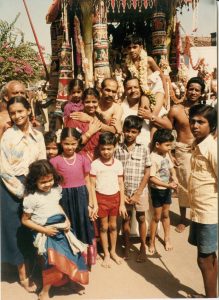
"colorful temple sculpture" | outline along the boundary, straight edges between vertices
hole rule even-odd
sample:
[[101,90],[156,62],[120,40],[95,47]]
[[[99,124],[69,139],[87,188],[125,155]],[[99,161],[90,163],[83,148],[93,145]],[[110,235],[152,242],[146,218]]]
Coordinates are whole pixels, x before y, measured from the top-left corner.
[[147,51],[161,66],[165,66],[166,76],[168,77],[171,69],[173,76],[177,74],[180,64],[180,48],[179,25],[176,21],[176,10],[182,10],[182,7],[186,5],[195,11],[199,0],[86,0],[53,0],[46,17],[47,23],[51,25],[51,45],[52,49],[50,75],[48,94],[48,98],[57,100],[53,110],[56,115],[61,115],[61,104],[68,99],[68,83],[71,78],[80,78],[84,80],[86,88],[93,85],[99,86],[104,78],[111,76],[116,77],[119,82],[120,88],[120,94],[122,94],[122,84],[121,67],[125,60],[125,49],[123,49],[123,41],[127,35],[134,34],[140,35],[144,42],[144,47]]

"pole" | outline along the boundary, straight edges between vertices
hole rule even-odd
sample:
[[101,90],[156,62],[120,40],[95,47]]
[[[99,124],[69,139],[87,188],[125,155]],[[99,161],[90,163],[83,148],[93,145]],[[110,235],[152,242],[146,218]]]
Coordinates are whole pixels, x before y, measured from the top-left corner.
[[23,1],[27,14],[32,30],[34,36],[39,52],[46,74],[46,78],[48,82],[49,80],[49,75],[46,64],[44,58],[39,42],[33,25],[29,12],[27,7],[26,0],[23,0]]

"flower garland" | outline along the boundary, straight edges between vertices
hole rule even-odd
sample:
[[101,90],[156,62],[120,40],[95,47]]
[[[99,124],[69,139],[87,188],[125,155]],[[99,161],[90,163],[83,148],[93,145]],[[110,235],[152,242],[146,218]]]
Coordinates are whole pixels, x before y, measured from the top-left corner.
[[149,88],[147,82],[147,57],[147,53],[146,51],[142,49],[140,53],[140,58],[139,67],[139,71],[133,62],[130,56],[131,55],[127,55],[126,64],[128,69],[132,76],[138,78],[140,83],[141,88],[144,94],[148,97],[150,103],[150,107],[152,111],[153,110],[155,105],[156,105],[156,100],[155,96]]

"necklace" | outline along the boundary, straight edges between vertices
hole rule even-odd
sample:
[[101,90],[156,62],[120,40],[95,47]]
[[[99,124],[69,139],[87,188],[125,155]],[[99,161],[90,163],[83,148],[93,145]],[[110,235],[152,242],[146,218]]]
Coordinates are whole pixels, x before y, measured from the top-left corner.
[[[68,165],[74,165],[76,159],[76,155],[74,153],[74,156],[72,158],[68,159],[63,155],[62,155],[64,162]],[[71,161],[73,162],[70,162]]]

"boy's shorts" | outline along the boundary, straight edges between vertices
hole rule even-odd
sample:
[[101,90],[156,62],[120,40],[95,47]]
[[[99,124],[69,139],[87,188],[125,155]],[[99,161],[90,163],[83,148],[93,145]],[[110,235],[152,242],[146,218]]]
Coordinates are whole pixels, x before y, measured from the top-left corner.
[[189,243],[195,246],[197,246],[199,253],[208,254],[212,253],[216,251],[217,251],[218,231],[218,225],[216,224],[205,224],[197,223],[192,221],[190,226],[190,230],[188,240]]
[[118,216],[119,212],[120,200],[120,192],[117,193],[112,195],[106,195],[96,192],[96,195],[99,209],[98,210],[98,216],[101,218],[109,216]]
[[152,204],[153,207],[156,208],[161,207],[166,204],[170,204],[172,203],[171,198],[171,189],[159,189],[153,188],[151,187],[150,189]]

